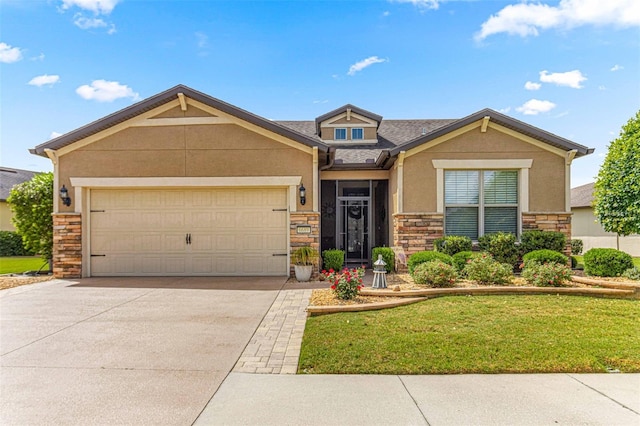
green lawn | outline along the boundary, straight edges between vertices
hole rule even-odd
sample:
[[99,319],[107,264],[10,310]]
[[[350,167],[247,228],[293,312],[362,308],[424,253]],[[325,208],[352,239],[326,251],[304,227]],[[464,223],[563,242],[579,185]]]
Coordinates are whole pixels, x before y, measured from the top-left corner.
[[[46,263],[40,256],[35,256],[33,257],[0,257],[0,274],[16,273],[20,273],[28,271],[37,271]],[[47,266],[44,270],[48,270]]]
[[640,372],[640,301],[563,296],[465,296],[438,298],[408,306],[378,311],[334,314],[308,318],[302,344],[299,372],[321,374],[449,374],[472,373],[602,372],[612,368],[625,372]]

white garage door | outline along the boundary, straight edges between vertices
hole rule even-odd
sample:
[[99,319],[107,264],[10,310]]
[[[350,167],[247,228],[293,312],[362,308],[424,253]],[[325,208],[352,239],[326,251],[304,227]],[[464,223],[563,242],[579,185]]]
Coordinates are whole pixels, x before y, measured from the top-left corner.
[[287,252],[287,193],[285,189],[258,188],[240,189],[116,190],[92,190],[90,194],[90,238],[91,264],[90,271],[92,276],[111,276],[196,275],[209,276],[242,275],[288,275]]

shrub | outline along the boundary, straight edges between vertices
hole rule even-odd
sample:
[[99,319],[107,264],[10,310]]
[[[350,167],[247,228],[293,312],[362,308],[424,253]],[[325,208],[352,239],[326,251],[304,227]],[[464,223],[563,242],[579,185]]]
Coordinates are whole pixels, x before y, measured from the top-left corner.
[[463,236],[446,236],[434,240],[434,249],[439,252],[447,254],[451,256],[455,255],[457,253],[465,251],[471,251],[472,247],[472,241],[469,237]]
[[356,297],[360,289],[364,287],[362,281],[365,272],[363,268],[356,268],[350,269],[346,268],[341,272],[330,272],[322,271],[330,285],[330,288],[339,299],[344,300],[350,300]]
[[388,247],[376,247],[372,249],[372,261],[374,262],[378,260],[379,255],[382,255],[383,260],[386,264],[385,268],[388,274],[394,270],[395,260],[395,255],[392,249]]
[[24,247],[23,240],[21,236],[15,232],[9,231],[0,231],[0,256],[29,256],[34,254]]
[[415,284],[425,284],[434,287],[452,287],[455,283],[457,279],[457,274],[455,268],[451,265],[438,260],[434,260],[429,262],[418,264],[414,270],[413,277]]
[[459,274],[463,274],[463,271],[469,259],[470,259],[474,256],[480,253],[474,253],[471,251],[462,251],[452,256],[453,264]]
[[571,268],[573,269],[577,269],[578,267],[578,260],[575,256],[571,256],[570,258],[571,262]]
[[309,246],[303,246],[296,249],[292,254],[292,262],[297,265],[313,265],[318,258],[318,252],[313,248]]
[[417,265],[435,260],[440,260],[445,263],[452,265],[453,262],[451,256],[443,253],[432,251],[422,251],[412,254],[409,258],[407,264],[409,272],[412,276],[414,270]]
[[523,256],[523,261],[525,269],[529,262],[537,262],[541,264],[548,263],[555,263],[560,264],[567,265],[568,261],[568,258],[560,252],[546,249],[540,250],[535,250],[528,253]]
[[481,284],[505,284],[510,282],[513,274],[513,268],[511,265],[498,262],[489,253],[483,253],[472,257],[468,262],[464,269],[464,272],[468,279],[475,281]]
[[552,231],[529,230],[522,233],[521,238],[520,248],[523,254],[538,250],[546,249],[561,252],[564,250],[566,243],[566,238],[564,234],[560,232]]
[[344,264],[344,257],[345,253],[343,250],[335,249],[330,249],[322,252],[323,262],[323,269],[328,270],[332,269],[335,271],[340,271]]
[[498,232],[498,233],[486,235],[479,237],[479,245],[481,250],[490,254],[494,259],[500,263],[504,263],[512,265],[512,267],[516,265],[519,255],[519,250],[516,244],[516,236],[510,233]]
[[640,280],[640,268],[633,266],[635,267],[627,269],[623,274],[623,277],[633,280]]
[[571,242],[571,253],[574,255],[579,255],[582,253],[583,249],[583,241],[580,239],[572,239]]
[[526,264],[521,276],[530,284],[542,287],[556,287],[563,286],[565,282],[571,279],[571,269],[564,264],[552,262],[548,263],[540,263],[536,261],[531,261]]
[[626,253],[615,249],[607,248],[593,248],[586,252],[584,256],[585,273],[588,275],[606,277],[613,277],[622,275],[626,270],[634,267],[632,257]]

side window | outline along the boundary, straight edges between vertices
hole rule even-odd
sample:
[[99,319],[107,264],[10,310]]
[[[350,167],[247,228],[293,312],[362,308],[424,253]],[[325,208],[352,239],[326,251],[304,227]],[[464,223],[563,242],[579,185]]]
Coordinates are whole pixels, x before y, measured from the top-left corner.
[[351,131],[351,139],[354,140],[360,140],[364,139],[364,132],[363,128],[352,128]]
[[334,134],[334,140],[346,140],[347,138],[347,129],[345,128],[336,128]]

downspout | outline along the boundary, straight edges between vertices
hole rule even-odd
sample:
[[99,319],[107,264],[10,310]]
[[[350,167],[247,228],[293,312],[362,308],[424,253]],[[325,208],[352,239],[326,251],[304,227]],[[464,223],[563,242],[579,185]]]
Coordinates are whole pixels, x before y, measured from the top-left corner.
[[571,211],[571,164],[577,153],[577,150],[573,150],[567,151],[565,158],[566,159],[565,166],[565,212],[570,213]]
[[335,160],[335,154],[336,148],[334,147],[329,147],[328,154],[328,163],[320,168],[319,171],[323,171],[328,169],[334,166]]
[[401,151],[398,156],[397,165],[397,189],[398,193],[397,204],[397,213],[404,213],[403,206],[403,167],[406,151]]
[[52,162],[54,167],[53,192],[53,213],[59,213],[59,197],[57,196],[59,193],[59,186],[58,163],[58,157],[57,152],[51,149],[47,148],[43,150]]

